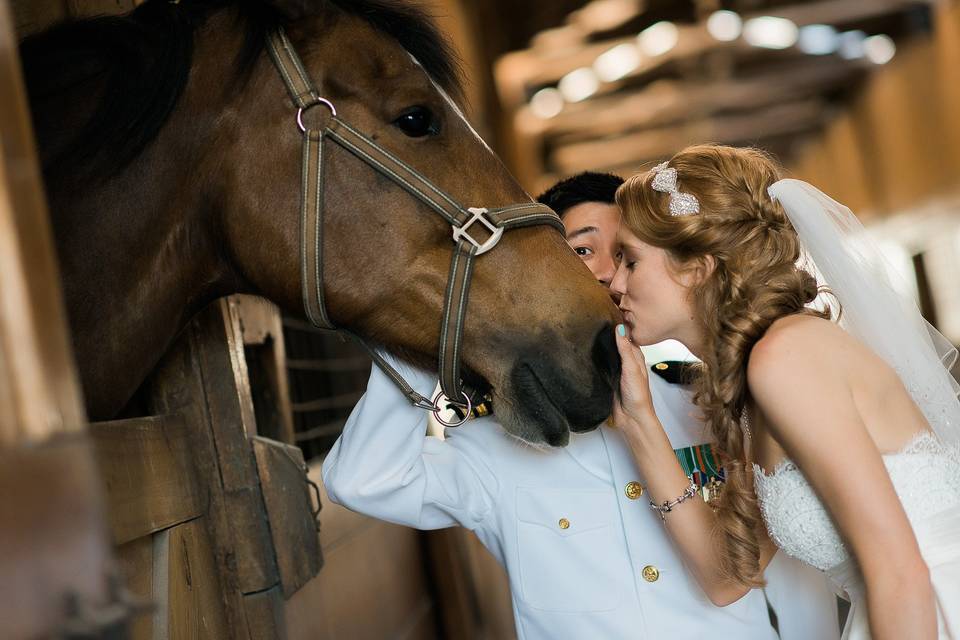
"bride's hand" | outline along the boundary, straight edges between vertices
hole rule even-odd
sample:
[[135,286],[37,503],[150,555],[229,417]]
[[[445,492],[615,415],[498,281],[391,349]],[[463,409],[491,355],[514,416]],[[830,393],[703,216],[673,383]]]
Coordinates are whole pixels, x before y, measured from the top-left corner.
[[634,429],[640,429],[656,423],[656,419],[649,384],[648,371],[642,351],[630,342],[626,335],[626,326],[622,324],[615,327],[615,337],[622,364],[619,392],[614,399],[612,418],[615,426],[628,432]]

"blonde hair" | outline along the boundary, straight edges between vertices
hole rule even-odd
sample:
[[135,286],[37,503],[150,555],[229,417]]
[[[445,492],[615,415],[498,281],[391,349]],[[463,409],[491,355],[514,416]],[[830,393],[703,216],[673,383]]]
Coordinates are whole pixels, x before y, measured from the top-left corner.
[[697,377],[694,403],[701,409],[724,462],[726,482],[717,504],[721,568],[725,576],[753,588],[764,585],[759,565],[758,533],[762,520],[753,486],[752,466],[740,420],[750,398],[745,373],[750,350],[778,317],[801,313],[830,318],[828,313],[805,308],[819,294],[816,278],[796,264],[800,256],[800,243],[781,206],[770,198],[766,189],[782,177],[778,165],[761,150],[713,145],[696,145],[683,150],[670,159],[669,166],[678,171],[678,190],[694,195],[700,203],[700,213],[681,216],[670,216],[669,195],[652,189],[652,173],[634,175],[619,188],[616,197],[626,226],[643,242],[664,249],[679,269],[712,256],[715,269],[690,290],[690,299],[703,334],[701,375]]

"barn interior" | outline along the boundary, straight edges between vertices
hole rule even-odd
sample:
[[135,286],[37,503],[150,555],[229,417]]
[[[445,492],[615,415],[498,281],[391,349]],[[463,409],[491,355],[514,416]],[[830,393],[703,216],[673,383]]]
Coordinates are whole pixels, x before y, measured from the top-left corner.
[[[157,379],[148,413],[123,421],[88,423],[82,404],[63,312],[22,84],[16,43],[61,21],[131,11],[138,0],[0,0],[0,192],[0,485],[12,499],[0,501],[0,548],[20,550],[0,560],[0,622],[17,639],[58,632],[80,637],[164,638],[421,639],[509,640],[516,637],[506,574],[471,532],[459,529],[422,532],[361,516],[328,501],[319,468],[365,388],[371,360],[358,345],[251,296],[229,297],[203,312]],[[426,4],[459,53],[467,82],[464,107],[469,119],[527,191],[535,196],[562,178],[590,169],[630,176],[647,170],[687,145],[702,142],[759,147],[776,156],[790,176],[808,181],[851,208],[877,241],[926,319],[955,344],[960,344],[960,91],[960,1],[951,0],[426,0]],[[157,411],[190,394],[196,395],[195,418],[210,435],[198,446],[191,417]],[[649,361],[692,357],[675,343],[650,347]],[[203,384],[183,382],[198,367],[206,372]],[[196,455],[217,459],[213,467],[197,461]],[[212,371],[229,382],[212,384]]]

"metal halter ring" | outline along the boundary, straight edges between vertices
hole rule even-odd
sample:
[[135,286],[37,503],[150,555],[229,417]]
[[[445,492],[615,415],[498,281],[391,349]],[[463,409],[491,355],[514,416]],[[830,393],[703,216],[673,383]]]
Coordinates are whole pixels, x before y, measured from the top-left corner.
[[298,108],[296,118],[298,126],[302,134],[306,132],[306,128],[302,121],[302,116],[304,112],[315,106],[322,105],[327,107],[330,111],[332,116],[336,117],[337,113],[336,109],[330,101],[321,97],[317,97],[315,102],[304,107]]
[[433,413],[438,422],[445,427],[459,427],[470,419],[472,410],[472,403],[469,396],[463,391],[461,392],[467,404],[464,418],[457,422],[449,422],[443,419],[440,414],[442,407],[438,405],[439,400],[443,395],[442,391],[436,394],[433,399],[434,408],[433,409]]

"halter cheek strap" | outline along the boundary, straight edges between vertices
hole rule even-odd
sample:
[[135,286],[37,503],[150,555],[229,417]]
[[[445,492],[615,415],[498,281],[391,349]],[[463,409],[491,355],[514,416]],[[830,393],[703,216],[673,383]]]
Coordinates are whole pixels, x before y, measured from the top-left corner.
[[[441,389],[450,402],[465,407],[473,402],[472,390],[466,390],[460,378],[461,346],[473,264],[476,257],[494,249],[506,229],[545,224],[563,232],[562,222],[550,208],[536,202],[527,202],[498,208],[464,207],[412,167],[339,117],[333,104],[320,96],[283,30],[279,28],[268,36],[268,50],[297,109],[297,123],[303,136],[301,215],[301,263],[303,303],[307,317],[314,326],[326,329],[337,329],[331,321],[324,302],[322,249],[323,245],[323,143],[329,139],[392,181],[443,218],[452,228],[453,250],[448,284],[446,289],[440,336],[439,377]],[[429,399],[416,392],[382,357],[361,340],[379,367],[391,378],[414,405],[439,413],[439,398]],[[322,107],[330,110],[330,117],[323,128],[315,129],[304,125],[302,116],[308,109]],[[473,237],[479,227],[485,229],[490,236],[482,242]]]

